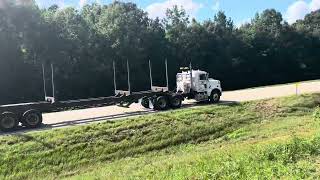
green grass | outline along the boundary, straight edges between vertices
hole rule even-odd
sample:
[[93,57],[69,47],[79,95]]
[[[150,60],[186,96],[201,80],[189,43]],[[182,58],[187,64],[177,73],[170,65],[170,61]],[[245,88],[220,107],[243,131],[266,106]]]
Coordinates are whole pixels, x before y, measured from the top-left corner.
[[305,95],[228,105],[212,105],[196,108],[172,111],[117,121],[111,121],[83,126],[37,132],[0,137],[0,179],[55,179],[59,178],[76,179],[213,179],[217,178],[228,179],[238,178],[243,179],[266,179],[283,178],[288,179],[317,178],[319,174],[318,162],[320,163],[319,149],[320,145],[320,135],[316,134],[320,130],[319,117],[320,94]]

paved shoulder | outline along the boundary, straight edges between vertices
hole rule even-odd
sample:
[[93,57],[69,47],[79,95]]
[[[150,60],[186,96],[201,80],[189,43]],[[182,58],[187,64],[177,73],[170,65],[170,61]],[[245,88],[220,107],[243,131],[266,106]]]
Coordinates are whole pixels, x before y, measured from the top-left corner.
[[222,100],[229,101],[247,101],[263,99],[287,96],[296,94],[297,91],[299,93],[297,94],[320,92],[320,81],[312,81],[310,82],[294,83],[292,84],[280,85],[265,87],[249,89],[239,90],[234,91],[224,92],[222,99]]

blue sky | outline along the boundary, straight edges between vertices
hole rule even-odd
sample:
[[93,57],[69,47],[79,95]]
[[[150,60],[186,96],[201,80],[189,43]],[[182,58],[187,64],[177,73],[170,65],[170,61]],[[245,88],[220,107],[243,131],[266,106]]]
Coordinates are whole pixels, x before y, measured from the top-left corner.
[[[305,14],[320,8],[320,0],[131,0],[131,2],[137,3],[139,7],[147,11],[152,18],[157,17],[163,17],[166,9],[171,7],[174,5],[183,6],[186,10],[189,15],[201,21],[205,19],[212,18],[216,12],[220,10],[225,12],[227,16],[232,18],[237,25],[241,24],[250,20],[250,18],[254,17],[255,13],[260,12],[268,8],[273,8],[281,12],[286,20],[290,23],[292,23],[298,19],[303,18]],[[107,4],[113,1],[111,0],[36,0],[38,4],[42,7],[46,7],[52,4],[57,4],[64,7],[69,6],[73,6],[79,8],[85,4],[95,2]],[[125,0],[128,2],[129,0]]]

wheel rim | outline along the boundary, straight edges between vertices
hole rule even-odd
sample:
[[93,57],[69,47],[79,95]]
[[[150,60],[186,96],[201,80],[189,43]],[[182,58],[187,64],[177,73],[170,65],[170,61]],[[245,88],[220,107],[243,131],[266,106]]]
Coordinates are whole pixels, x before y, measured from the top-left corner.
[[158,103],[159,107],[163,109],[164,108],[166,108],[167,104],[166,100],[162,98],[158,100]]
[[149,104],[149,100],[147,98],[143,98],[145,99],[142,99],[141,103],[144,105]]
[[40,117],[36,114],[29,114],[25,119],[28,124],[31,125],[37,125],[39,123],[40,119]]
[[213,94],[213,101],[218,101],[219,97],[219,95],[217,94]]
[[180,99],[178,98],[173,98],[172,103],[173,106],[175,107],[180,106]]
[[7,116],[3,118],[2,117],[1,123],[3,128],[8,129],[13,128],[15,125],[15,118],[13,117]]

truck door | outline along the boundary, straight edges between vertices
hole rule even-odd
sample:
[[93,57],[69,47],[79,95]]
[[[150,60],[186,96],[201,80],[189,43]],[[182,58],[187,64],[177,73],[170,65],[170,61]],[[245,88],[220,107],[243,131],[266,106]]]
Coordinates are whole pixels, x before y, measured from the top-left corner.
[[208,82],[208,75],[206,74],[200,74],[199,79],[199,92],[205,92],[207,90]]

